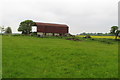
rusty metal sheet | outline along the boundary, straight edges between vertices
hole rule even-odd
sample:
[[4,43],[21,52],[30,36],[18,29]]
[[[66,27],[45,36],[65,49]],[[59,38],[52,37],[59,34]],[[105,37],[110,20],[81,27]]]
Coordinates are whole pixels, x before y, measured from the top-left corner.
[[68,32],[69,28],[67,25],[60,24],[57,24],[45,23],[36,23],[37,28],[37,32],[50,33],[68,33],[69,31]]

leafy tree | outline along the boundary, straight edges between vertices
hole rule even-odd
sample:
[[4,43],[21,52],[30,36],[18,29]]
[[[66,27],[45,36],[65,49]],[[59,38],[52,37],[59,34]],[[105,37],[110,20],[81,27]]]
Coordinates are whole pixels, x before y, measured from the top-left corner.
[[120,30],[118,30],[118,26],[112,26],[110,32],[110,33],[115,35],[115,38],[116,40],[119,35],[120,33]]
[[12,34],[12,32],[11,27],[7,27],[5,30],[5,33],[8,34]]
[[31,20],[26,20],[22,22],[21,22],[19,26],[18,31],[22,31],[22,34],[30,34],[31,30],[32,30],[32,26],[36,24]]
[[5,31],[5,30],[4,26],[1,27],[0,25],[0,30],[2,35],[3,31]]

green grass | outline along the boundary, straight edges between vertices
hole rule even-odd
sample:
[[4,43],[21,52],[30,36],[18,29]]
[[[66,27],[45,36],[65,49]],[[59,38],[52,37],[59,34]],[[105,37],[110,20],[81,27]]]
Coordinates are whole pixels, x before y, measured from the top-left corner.
[[117,78],[118,76],[118,43],[112,40],[104,40],[112,42],[112,44],[108,44],[104,42],[98,41],[96,40],[82,39],[82,41],[73,41],[57,38],[42,38],[23,36],[3,36],[3,55],[3,78]]
[[0,34],[0,80],[2,77],[2,36]]

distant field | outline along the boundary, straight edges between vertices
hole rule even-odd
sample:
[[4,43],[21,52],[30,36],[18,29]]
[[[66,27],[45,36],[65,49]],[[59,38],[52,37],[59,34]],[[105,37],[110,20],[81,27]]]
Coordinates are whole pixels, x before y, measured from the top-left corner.
[[57,38],[41,38],[25,36],[3,36],[3,42],[2,46],[3,52],[3,78],[117,78],[118,76],[118,42],[117,42],[113,40],[101,39],[99,42],[96,38],[96,40],[83,39],[81,38],[80,37],[81,41],[73,41]]
[[[115,36],[90,36],[93,38],[104,38],[115,39]],[[85,35],[80,35],[77,37],[85,37]],[[120,39],[119,37],[118,39]]]

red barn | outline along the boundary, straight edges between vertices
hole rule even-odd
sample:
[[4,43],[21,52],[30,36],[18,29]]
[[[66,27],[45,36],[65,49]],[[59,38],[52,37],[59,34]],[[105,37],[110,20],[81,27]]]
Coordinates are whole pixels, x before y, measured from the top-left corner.
[[67,25],[61,24],[56,24],[48,23],[44,23],[36,22],[37,30],[37,34],[40,35],[46,35],[51,36],[49,35],[54,36],[63,36],[67,35],[69,31],[68,32],[69,27]]

